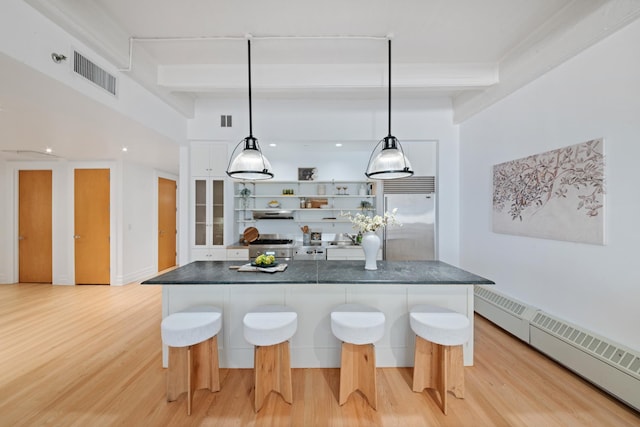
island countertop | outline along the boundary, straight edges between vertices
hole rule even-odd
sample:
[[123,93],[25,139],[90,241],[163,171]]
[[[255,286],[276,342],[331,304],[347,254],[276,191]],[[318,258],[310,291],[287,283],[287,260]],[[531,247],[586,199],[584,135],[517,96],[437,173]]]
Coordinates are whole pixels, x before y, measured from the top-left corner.
[[270,284],[381,284],[387,285],[400,284],[433,285],[439,284],[456,285],[491,285],[495,282],[440,261],[377,261],[378,270],[364,270],[364,261],[326,261],[284,261],[288,265],[286,271],[273,273],[257,272],[239,272],[229,267],[247,264],[240,261],[196,261],[143,282],[146,285],[187,285]]

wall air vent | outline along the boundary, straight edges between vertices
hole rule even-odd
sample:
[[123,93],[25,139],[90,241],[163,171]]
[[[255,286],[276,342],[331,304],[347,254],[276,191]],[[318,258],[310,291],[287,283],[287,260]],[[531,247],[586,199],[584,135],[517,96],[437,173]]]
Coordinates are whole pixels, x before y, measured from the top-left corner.
[[117,93],[117,78],[106,71],[98,66],[76,51],[74,51],[74,72],[85,78],[115,96]]
[[413,176],[413,177],[391,180],[385,180],[383,184],[383,194],[428,194],[436,192],[435,177],[433,176]]

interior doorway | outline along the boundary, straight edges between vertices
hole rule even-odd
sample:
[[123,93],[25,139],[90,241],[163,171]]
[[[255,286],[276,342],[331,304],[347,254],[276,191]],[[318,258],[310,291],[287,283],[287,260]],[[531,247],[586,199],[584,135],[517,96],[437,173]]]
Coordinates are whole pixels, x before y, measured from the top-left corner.
[[19,275],[18,279],[20,283],[52,283],[52,170],[20,170],[18,180],[19,193],[18,200],[18,241]]
[[110,169],[74,169],[74,212],[75,284],[110,284]]
[[176,235],[177,231],[176,224],[176,194],[177,188],[176,181],[159,177],[158,182],[158,272],[176,265]]

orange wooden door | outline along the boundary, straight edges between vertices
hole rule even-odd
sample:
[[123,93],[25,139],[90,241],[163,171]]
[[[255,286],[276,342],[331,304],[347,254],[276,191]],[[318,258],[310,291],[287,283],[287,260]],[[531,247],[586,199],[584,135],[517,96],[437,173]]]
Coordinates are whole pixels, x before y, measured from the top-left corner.
[[110,169],[76,169],[74,179],[74,213],[75,229],[74,233],[75,249],[75,284],[110,284]]
[[19,223],[18,227],[19,237],[19,283],[52,283],[52,170],[19,170]]
[[176,265],[176,181],[163,178],[158,178],[158,272]]

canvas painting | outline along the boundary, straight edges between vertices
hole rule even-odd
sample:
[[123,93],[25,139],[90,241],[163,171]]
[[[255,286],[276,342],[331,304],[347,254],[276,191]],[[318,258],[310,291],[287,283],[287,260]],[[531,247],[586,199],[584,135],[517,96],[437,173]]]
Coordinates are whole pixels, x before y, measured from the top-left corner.
[[303,181],[312,181],[316,179],[317,172],[317,168],[307,167],[309,168],[298,168],[298,180]]
[[597,139],[495,165],[493,169],[493,232],[593,244],[604,244],[604,200],[605,196],[604,155],[604,139]]

